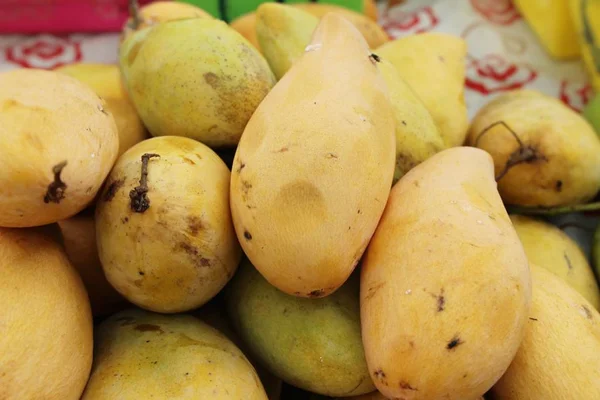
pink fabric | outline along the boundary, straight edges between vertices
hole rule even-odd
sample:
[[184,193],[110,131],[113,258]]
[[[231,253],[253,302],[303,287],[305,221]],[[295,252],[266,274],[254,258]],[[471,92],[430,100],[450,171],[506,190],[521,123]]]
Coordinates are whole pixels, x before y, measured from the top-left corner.
[[[0,34],[9,33],[42,33],[95,32],[120,31],[128,16],[128,0],[1,0],[0,5]],[[138,3],[142,5],[149,2],[149,0],[142,0]]]

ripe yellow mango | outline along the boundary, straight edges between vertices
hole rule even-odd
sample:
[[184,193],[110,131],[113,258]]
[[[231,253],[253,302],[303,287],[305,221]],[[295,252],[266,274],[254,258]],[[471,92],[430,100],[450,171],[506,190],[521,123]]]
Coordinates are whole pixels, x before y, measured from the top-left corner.
[[584,118],[557,99],[533,90],[517,90],[500,95],[479,110],[472,122],[468,139],[469,145],[480,148],[491,154],[494,159],[495,171],[501,196],[506,203],[527,206],[544,206],[548,207],[575,204],[585,202],[593,198],[600,188],[600,138]]
[[249,119],[256,108],[275,83],[275,79],[266,61],[256,49],[236,31],[220,20],[203,18],[194,18],[167,22],[135,32],[122,45],[120,51],[120,65],[128,92],[143,122],[154,137],[168,135],[190,137],[212,147],[236,146]]
[[117,313],[101,323],[95,333],[95,357],[91,376],[81,400],[136,400],[143,399],[166,400],[194,400],[203,399],[226,400],[268,400],[261,383],[252,365],[238,348],[220,332],[194,317],[186,315],[162,315],[134,309]]
[[55,239],[55,233],[47,227],[26,229],[14,229],[0,228],[0,366],[0,400],[79,400],[87,381],[92,363],[93,320],[85,289],[77,273],[70,264],[62,248]]
[[92,88],[96,94],[105,100],[107,109],[114,117],[117,127],[119,135],[119,156],[135,144],[143,140],[147,137],[147,132],[127,94],[122,84],[121,76],[117,65],[84,63],[78,63],[57,68],[55,71],[68,75],[77,79]]
[[[237,235],[248,258],[270,283],[288,294],[307,297],[322,297],[336,291],[350,275],[365,249],[383,211],[392,183],[395,155],[394,119],[386,85],[362,35],[346,20],[336,14],[327,14],[321,21],[306,52],[277,84],[254,113],[244,132],[235,156],[231,181],[231,209]],[[351,177],[352,185],[346,184]]]
[[236,271],[241,255],[241,250],[234,231],[229,208],[229,188],[230,172],[222,160],[208,147],[189,138],[166,136],[142,141],[121,156],[110,174],[96,207],[96,226],[98,253],[107,279],[117,291],[134,304],[153,311],[167,313],[188,311],[204,304],[219,292]]
[[369,375],[360,334],[359,285],[358,276],[354,273],[341,288],[329,296],[318,299],[305,299],[283,293],[267,282],[248,261],[244,259],[238,272],[225,292],[228,313],[236,330],[256,360],[290,384],[312,392],[333,396],[339,396],[368,393],[374,390],[374,385]]
[[155,1],[140,8],[136,15],[134,10],[134,15],[137,19],[130,17],[126,22],[123,28],[122,39],[126,39],[134,32],[161,23],[173,20],[193,18],[212,18],[211,15],[200,8],[188,3],[176,1]]
[[600,313],[576,291],[546,269],[530,263],[533,285],[532,305],[524,337],[518,352],[504,376],[496,383],[491,392],[493,399],[512,400],[565,399],[600,399],[600,357]]
[[413,90],[427,108],[437,125],[441,135],[448,147],[463,145],[468,129],[468,119],[466,106],[464,100],[465,60],[467,47],[465,41],[459,37],[441,33],[422,33],[394,40],[376,49],[375,53],[382,58],[386,59],[396,67],[400,76]]
[[304,53],[305,47],[310,43],[312,35],[319,22],[318,18],[300,9],[287,5],[275,3],[264,3],[256,10],[256,33],[262,52],[269,64],[277,79],[281,78]]
[[578,57],[581,51],[578,41],[578,36],[570,13],[569,4],[569,0],[515,0],[514,4],[537,36],[542,45],[549,55],[558,59],[570,59]]
[[592,269],[579,245],[564,232],[554,225],[540,220],[518,215],[511,215],[511,220],[527,255],[529,262],[547,269],[569,284],[591,303],[596,309],[600,309],[600,290]]
[[2,167],[0,171],[0,226],[11,227],[27,227],[44,225],[68,218],[82,210],[92,202],[113,165],[116,159],[119,147],[119,138],[116,124],[104,101],[87,86],[73,78],[57,72],[33,69],[17,69],[0,74],[0,156]]
[[414,168],[393,187],[385,211],[363,259],[361,270],[361,312],[362,334],[369,371],[378,390],[387,397],[413,400],[448,399],[452,400],[473,399],[484,394],[506,371],[521,342],[528,315],[531,292],[530,276],[526,256],[496,189],[491,157],[480,149],[456,147],[438,153]]

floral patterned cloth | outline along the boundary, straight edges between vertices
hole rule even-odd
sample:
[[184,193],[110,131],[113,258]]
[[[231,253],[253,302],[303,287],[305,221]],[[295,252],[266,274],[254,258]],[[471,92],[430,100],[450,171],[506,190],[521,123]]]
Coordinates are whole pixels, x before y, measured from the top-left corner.
[[[593,94],[580,61],[558,62],[551,59],[545,52],[510,0],[390,0],[385,4],[380,4],[380,22],[391,37],[396,38],[416,33],[431,31],[451,33],[462,37],[468,42],[468,51],[465,95],[470,117],[483,105],[496,95],[508,90],[520,88],[533,88],[559,98],[575,110],[580,111]],[[0,37],[0,71],[22,67],[32,67],[52,69],[61,65],[82,61],[89,62],[116,63],[119,34],[112,33],[91,35],[75,34],[62,36],[48,35],[26,36],[13,35]],[[591,234],[599,219],[591,214],[574,214],[555,218],[554,222],[579,241],[589,256]]]

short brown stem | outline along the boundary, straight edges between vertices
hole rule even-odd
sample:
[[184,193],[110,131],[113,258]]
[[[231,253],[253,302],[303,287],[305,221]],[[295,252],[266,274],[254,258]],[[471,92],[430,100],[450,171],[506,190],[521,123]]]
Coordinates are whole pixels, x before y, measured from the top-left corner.
[[67,160],[61,162],[53,167],[52,171],[54,175],[54,180],[48,186],[47,192],[44,197],[44,203],[48,203],[52,202],[58,204],[61,200],[65,198],[65,191],[67,186],[61,179],[61,175],[62,171],[67,164]]
[[134,212],[141,213],[145,212],[150,206],[150,200],[147,196],[148,188],[147,182],[148,174],[148,165],[150,158],[161,157],[157,154],[147,153],[142,155],[141,159],[142,163],[141,172],[141,177],[139,182],[139,186],[130,191],[129,195],[131,200],[130,205],[131,208]]

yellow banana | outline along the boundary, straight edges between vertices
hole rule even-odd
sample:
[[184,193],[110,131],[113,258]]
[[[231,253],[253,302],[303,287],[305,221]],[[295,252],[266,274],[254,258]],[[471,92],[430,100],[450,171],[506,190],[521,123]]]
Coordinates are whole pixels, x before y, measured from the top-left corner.
[[514,3],[537,36],[545,49],[551,56],[557,59],[566,59],[577,58],[580,54],[580,47],[578,43],[578,36],[569,12],[569,2],[574,0],[515,0]]

